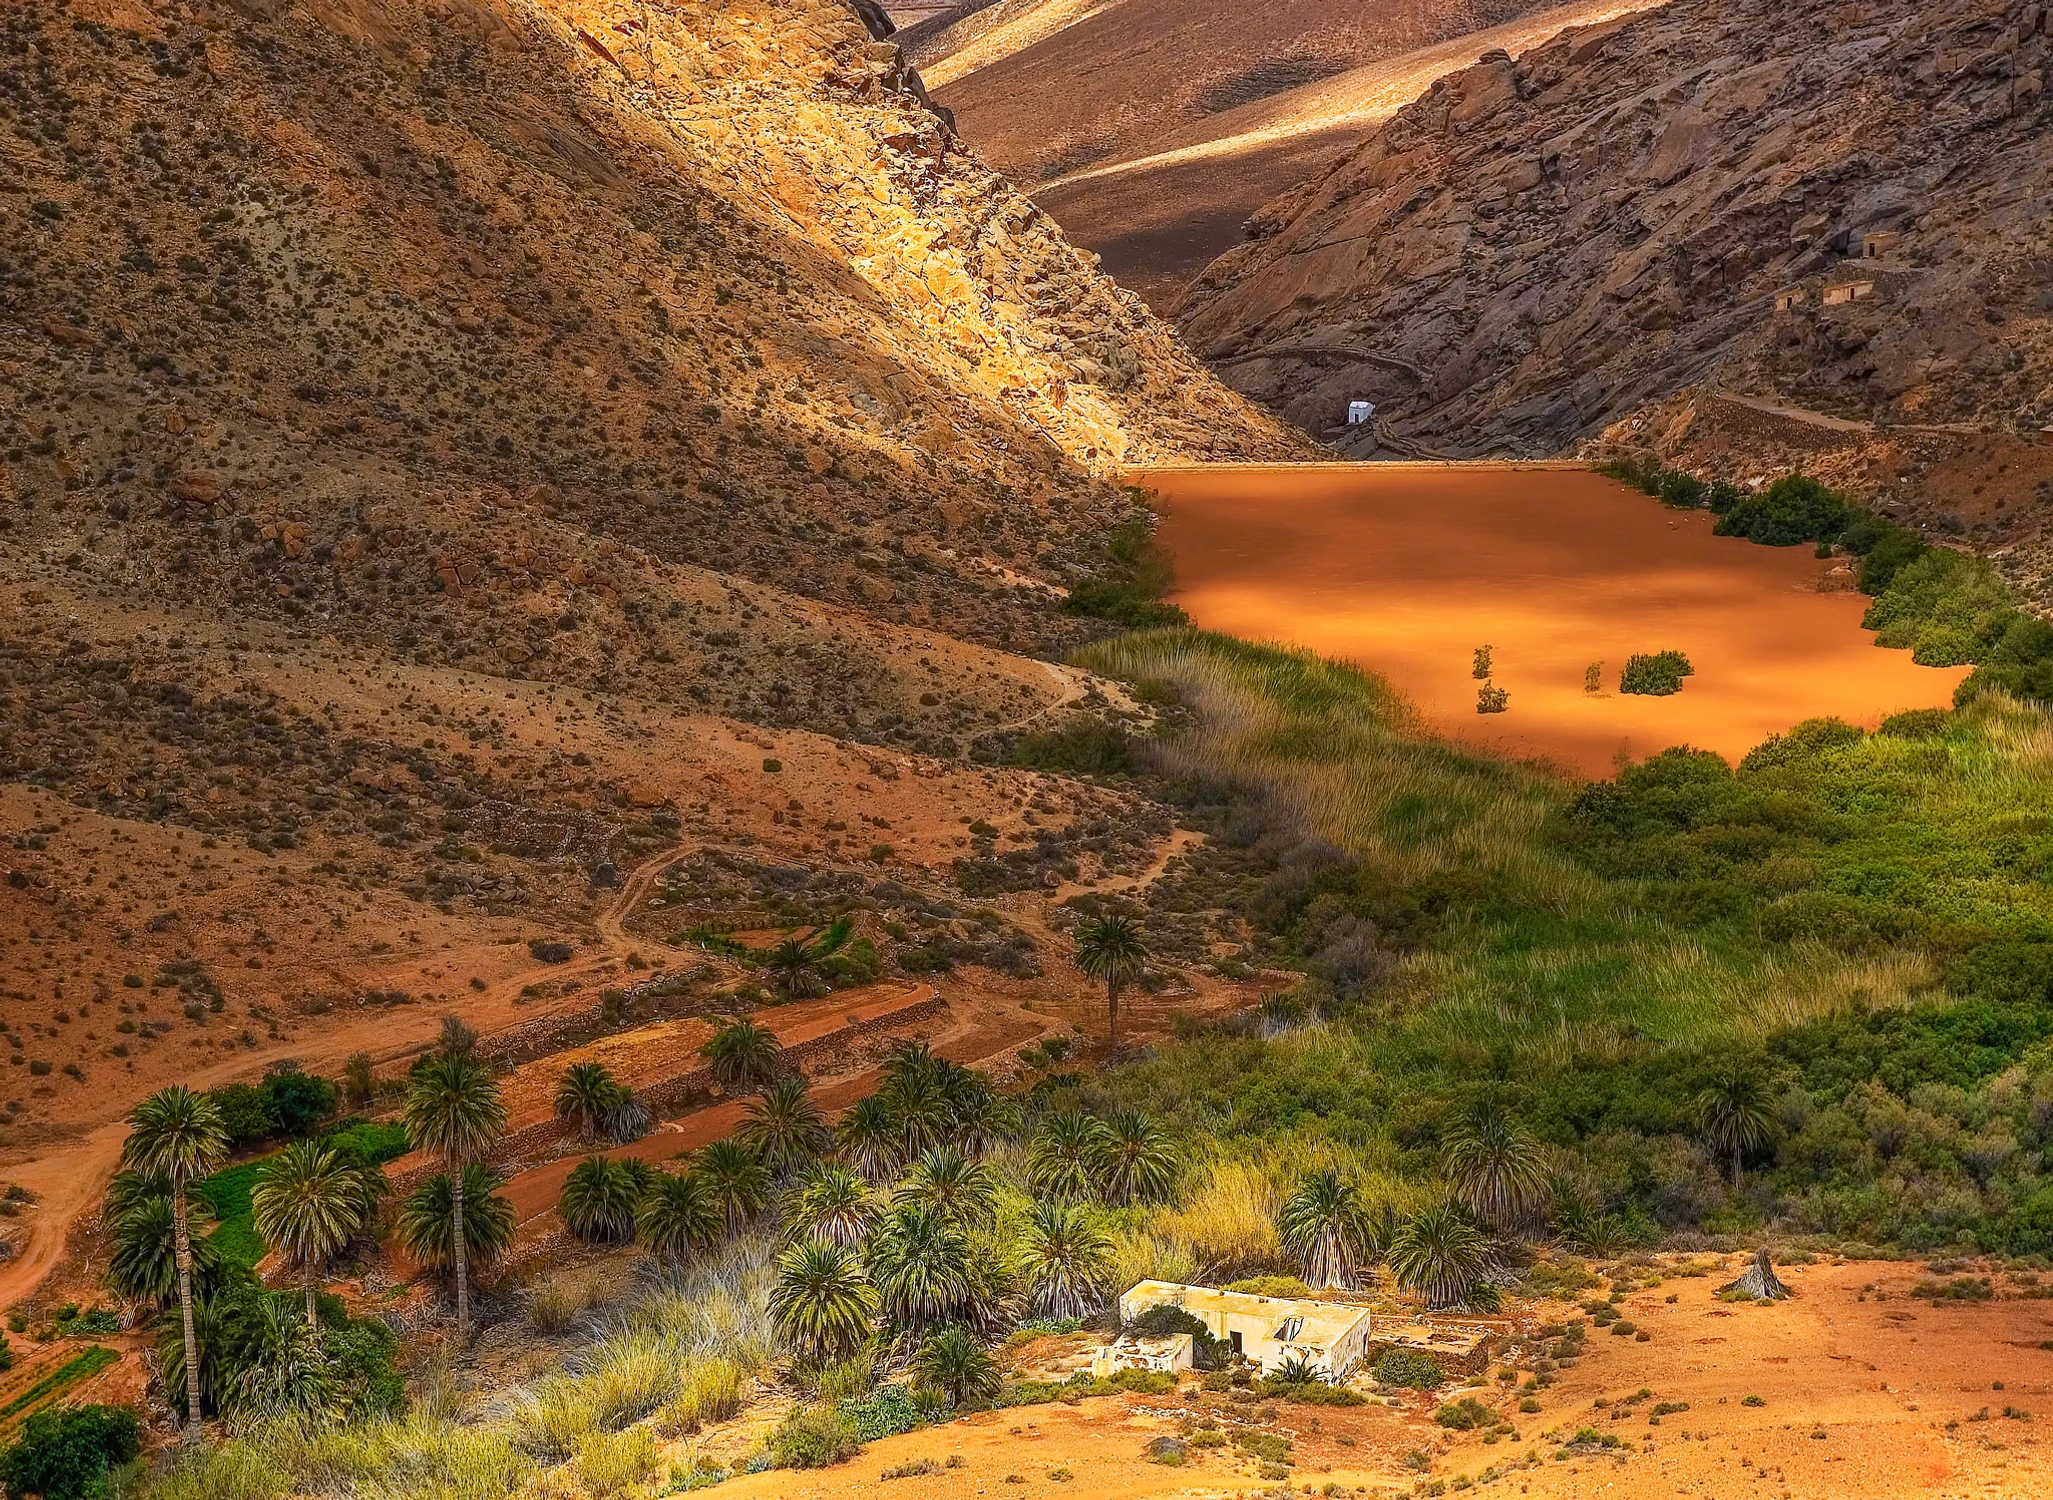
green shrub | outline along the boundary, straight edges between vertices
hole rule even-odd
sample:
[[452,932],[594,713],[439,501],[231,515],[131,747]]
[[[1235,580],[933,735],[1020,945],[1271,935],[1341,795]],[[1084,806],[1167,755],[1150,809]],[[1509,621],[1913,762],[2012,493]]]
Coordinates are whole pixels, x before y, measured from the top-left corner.
[[1457,1401],[1444,1404],[1435,1412],[1435,1421],[1444,1428],[1466,1431],[1497,1426],[1496,1414],[1473,1397],[1465,1397]]
[[1950,723],[1951,713],[1944,708],[1929,708],[1896,713],[1885,718],[1876,733],[1902,739],[1929,739],[1943,733]]
[[1237,1433],[1235,1439],[1236,1446],[1253,1457],[1273,1463],[1289,1463],[1294,1461],[1294,1450],[1289,1439],[1277,1432],[1254,1430]]
[[1621,676],[1620,692],[1631,694],[1666,696],[1678,692],[1683,678],[1694,674],[1693,668],[1685,654],[1674,650],[1666,650],[1656,653],[1630,655]]
[[1813,478],[1793,473],[1776,480],[1766,491],[1743,497],[1715,523],[1714,533],[1723,536],[1739,536],[1763,545],[1790,546],[1809,541],[1836,540],[1853,516],[1846,500]]
[[2001,940],[1978,945],[1950,960],[1945,970],[1946,987],[1956,994],[2012,1003],[2046,1003],[2053,1000],[2053,943]]
[[794,1469],[824,1468],[845,1462],[861,1452],[863,1445],[853,1420],[841,1411],[817,1407],[798,1407],[789,1412],[770,1437],[768,1447],[776,1467]]
[[142,1425],[130,1409],[99,1405],[57,1407],[32,1414],[23,1425],[19,1438],[0,1455],[0,1482],[13,1497],[41,1496],[45,1500],[82,1500],[102,1492],[102,1482],[109,1469],[132,1461],[142,1450]]
[[1074,774],[1115,775],[1132,770],[1132,748],[1123,728],[1089,720],[1063,728],[1018,736],[1007,753],[1007,763],[1017,767]]
[[1231,1346],[1212,1335],[1204,1322],[1185,1309],[1169,1304],[1158,1304],[1145,1310],[1126,1325],[1126,1331],[1145,1337],[1156,1338],[1187,1332],[1193,1339],[1193,1364],[1200,1371],[1220,1370],[1233,1363]]
[[1421,1389],[1433,1389],[1445,1383],[1447,1378],[1441,1366],[1429,1356],[1412,1351],[1392,1348],[1382,1352],[1371,1369],[1375,1379],[1383,1385]]

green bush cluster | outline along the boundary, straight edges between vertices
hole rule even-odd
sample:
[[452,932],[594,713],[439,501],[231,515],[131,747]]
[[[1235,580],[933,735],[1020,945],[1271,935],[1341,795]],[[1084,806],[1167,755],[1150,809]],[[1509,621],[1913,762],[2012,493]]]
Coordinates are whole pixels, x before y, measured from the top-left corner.
[[1183,1308],[1168,1304],[1158,1304],[1147,1309],[1127,1324],[1125,1331],[1143,1337],[1154,1338],[1186,1333],[1193,1338],[1193,1368],[1204,1371],[1223,1370],[1234,1362],[1231,1346],[1213,1335],[1203,1321]]
[[1022,735],[1013,742],[1007,754],[1007,763],[1016,767],[1073,774],[1114,775],[1132,770],[1131,745],[1123,728],[1093,720],[1047,731]]
[[1157,546],[1145,522],[1131,521],[1115,529],[1107,538],[1105,561],[1097,573],[1072,585],[1063,607],[1068,614],[1097,618],[1129,628],[1140,629],[1189,623],[1183,610],[1163,601],[1174,581],[1168,556]]
[[29,1416],[15,1442],[0,1454],[0,1482],[9,1496],[40,1496],[44,1500],[83,1500],[105,1493],[107,1471],[136,1460],[142,1449],[142,1427],[136,1414],[129,1409],[98,1405],[56,1407]]
[[1791,473],[1754,495],[1723,481],[1708,484],[1686,473],[1628,461],[1604,466],[1602,471],[1680,508],[1706,508],[1718,515],[1715,532],[1778,547],[1810,542],[1837,547],[1858,558],[1857,587],[1875,599],[1862,622],[1884,647],[1910,649],[1917,664],[1938,667],[1973,665],[1978,669],[1956,690],[1957,705],[1990,690],[2033,701],[2053,703],[2053,626],[2019,609],[2013,592],[1987,560],[1927,544],[1915,533],[1861,507],[1811,477]]
[[208,1092],[221,1113],[223,1124],[233,1144],[238,1147],[272,1137],[298,1137],[309,1133],[334,1114],[339,1094],[331,1081],[309,1075],[288,1066],[268,1074],[260,1084],[232,1084]]
[[1666,650],[1656,653],[1634,654],[1629,657],[1621,675],[1620,688],[1621,693],[1660,696],[1673,695],[1680,690],[1683,678],[1694,675],[1693,667],[1684,653],[1674,650]]
[[1391,1348],[1380,1354],[1373,1364],[1372,1373],[1377,1382],[1384,1385],[1424,1390],[1435,1389],[1446,1382],[1447,1376],[1439,1364],[1429,1356],[1413,1351]]

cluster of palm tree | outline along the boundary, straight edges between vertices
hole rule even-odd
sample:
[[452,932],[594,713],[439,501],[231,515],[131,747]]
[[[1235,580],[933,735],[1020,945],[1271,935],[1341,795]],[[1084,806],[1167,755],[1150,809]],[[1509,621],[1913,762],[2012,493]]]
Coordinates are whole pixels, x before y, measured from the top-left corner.
[[1302,1279],[1311,1287],[1357,1288],[1369,1263],[1380,1256],[1397,1286],[1420,1295],[1436,1310],[1467,1303],[1486,1277],[1490,1240],[1465,1204],[1450,1197],[1404,1218],[1366,1204],[1357,1186],[1332,1171],[1317,1171],[1304,1176],[1278,1212],[1279,1238],[1285,1251],[1298,1262]]
[[1165,1200],[1174,1186],[1178,1165],[1173,1142],[1166,1131],[1142,1111],[1122,1111],[1105,1120],[1077,1109],[1052,1114],[1033,1137],[1028,1154],[1027,1183],[1035,1195],[1065,1203],[1101,1202],[1120,1207]]
[[1036,1134],[1029,1156],[1029,1184],[1036,1197],[1016,1223],[1000,1224],[1004,1180],[988,1155],[1016,1129],[1010,1106],[979,1076],[913,1046],[892,1059],[883,1087],[844,1116],[836,1155],[803,1167],[792,1183],[772,1311],[784,1335],[802,1357],[823,1363],[844,1358],[880,1336],[912,1349],[920,1382],[958,1405],[985,1399],[996,1389],[997,1371],[984,1342],[1028,1311],[1052,1317],[1085,1317],[1104,1306],[1112,1247],[1094,1204],[1133,1203],[1166,1196],[1175,1175],[1174,1155],[1165,1134],[1142,1115],[1121,1115],[1109,1123],[1078,1113],[1056,1115]]
[[554,1101],[556,1114],[574,1123],[580,1139],[589,1142],[603,1138],[620,1145],[639,1138],[648,1132],[651,1121],[648,1109],[599,1062],[589,1061],[568,1066],[560,1079]]

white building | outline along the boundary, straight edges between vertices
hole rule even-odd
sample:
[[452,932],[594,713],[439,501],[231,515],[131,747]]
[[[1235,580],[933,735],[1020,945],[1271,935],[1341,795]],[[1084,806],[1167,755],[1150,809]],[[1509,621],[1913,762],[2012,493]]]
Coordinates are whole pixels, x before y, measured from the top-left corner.
[[1151,1308],[1163,1305],[1179,1307],[1202,1322],[1210,1333],[1267,1375],[1292,1359],[1301,1359],[1314,1371],[1334,1382],[1342,1381],[1368,1357],[1372,1315],[1367,1307],[1308,1299],[1266,1296],[1156,1281],[1141,1281],[1120,1298],[1121,1321],[1130,1323]]
[[1370,420],[1376,408],[1374,402],[1365,400],[1351,400],[1348,405],[1347,422],[1350,426],[1359,425]]

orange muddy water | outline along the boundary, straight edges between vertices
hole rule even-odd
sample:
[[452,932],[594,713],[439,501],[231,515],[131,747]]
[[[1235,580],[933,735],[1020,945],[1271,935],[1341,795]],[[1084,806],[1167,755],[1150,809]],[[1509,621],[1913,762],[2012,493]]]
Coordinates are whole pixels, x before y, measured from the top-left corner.
[[[1834,566],[1805,547],[1773,548],[1713,535],[1708,513],[1671,511],[1640,493],[1582,468],[1524,465],[1362,464],[1153,470],[1129,476],[1157,493],[1161,541],[1175,558],[1179,603],[1198,625],[1249,639],[1295,644],[1375,670],[1412,701],[1432,730],[1465,743],[1597,778],[1674,744],[1707,748],[1735,761],[1759,741],[1808,717],[1836,716],[1870,728],[1896,710],[1947,705],[1967,670],[1916,667],[1908,651],[1879,649],[1859,624],[1868,599],[1827,578]],[[1675,696],[1620,695],[1618,674],[1631,653],[1682,650],[1696,670]],[[1491,646],[1495,685],[1510,693],[1506,713],[1478,715],[1473,651]],[[1600,694],[1583,690],[1590,662],[1603,662]]]

